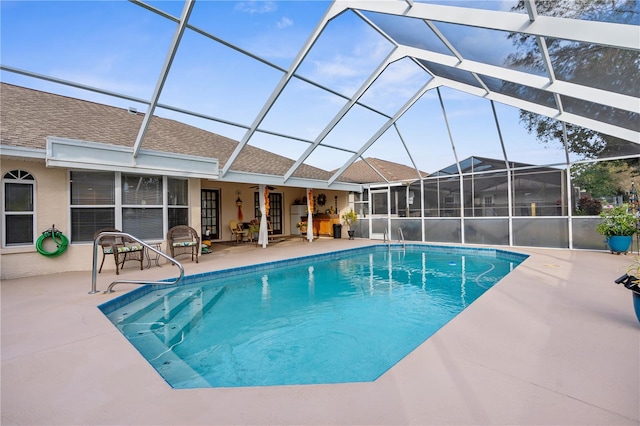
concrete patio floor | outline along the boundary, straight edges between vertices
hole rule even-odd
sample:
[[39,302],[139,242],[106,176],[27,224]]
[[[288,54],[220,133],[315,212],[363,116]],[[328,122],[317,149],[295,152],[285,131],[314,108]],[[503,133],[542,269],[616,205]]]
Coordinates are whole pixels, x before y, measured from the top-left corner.
[[[170,388],[95,306],[134,288],[130,285],[116,285],[114,294],[90,294],[91,272],[79,272],[2,281],[1,286],[1,425],[217,425],[248,424],[291,425],[456,424],[605,425],[640,424],[640,324],[634,316],[631,292],[613,281],[627,269],[634,257],[597,252],[513,248],[509,250],[531,255],[525,262],[375,382],[354,384],[175,390]],[[214,253],[202,256],[199,265],[181,258],[188,274],[372,244],[369,240],[320,239],[310,244],[296,238],[261,249],[252,245],[214,246]],[[166,265],[138,271],[132,262],[120,276],[125,279],[174,277],[176,268]],[[99,274],[98,289],[103,291],[116,276],[113,270]]]

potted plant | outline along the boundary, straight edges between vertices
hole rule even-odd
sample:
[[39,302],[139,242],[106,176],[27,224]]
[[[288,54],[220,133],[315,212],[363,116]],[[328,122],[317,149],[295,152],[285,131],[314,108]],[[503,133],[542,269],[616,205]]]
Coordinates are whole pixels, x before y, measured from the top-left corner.
[[352,225],[353,225],[358,222],[358,217],[356,212],[354,212],[351,208],[351,210],[343,214],[342,217],[343,220],[347,225],[349,229],[348,230],[349,239],[353,239],[354,238],[355,230],[352,229]]
[[259,223],[257,219],[254,219],[250,221],[248,228],[249,232],[252,237],[253,240],[254,238],[257,242],[260,227]]
[[633,213],[628,210],[626,205],[623,205],[603,210],[600,214],[603,220],[596,228],[597,232],[605,236],[610,249],[612,253],[627,253],[632,243],[632,237],[638,230],[637,225],[638,221],[638,217]]
[[299,229],[301,234],[305,234],[307,231],[307,221],[300,221],[296,223],[296,227]]

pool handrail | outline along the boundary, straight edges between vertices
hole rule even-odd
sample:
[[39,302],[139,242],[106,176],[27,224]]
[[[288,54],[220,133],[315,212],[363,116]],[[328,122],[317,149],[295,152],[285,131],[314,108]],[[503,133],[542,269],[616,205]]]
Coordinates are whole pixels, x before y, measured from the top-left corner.
[[[100,233],[95,239],[93,245],[93,257],[92,280],[92,286],[89,294],[94,294],[100,292],[96,289],[97,283],[97,262],[99,242],[103,237],[112,236],[117,237],[117,236],[129,238],[140,244],[145,248],[168,260],[179,267],[180,272],[179,276],[173,281],[154,281],[132,280],[116,280],[112,282],[104,292],[105,293],[112,293],[115,285],[119,283],[123,283],[143,285],[174,285],[180,282],[184,276],[184,268],[181,263],[157,249],[129,234],[124,232],[118,232],[106,231]],[[116,263],[116,269],[118,266]]]
[[398,236],[399,238],[398,240],[399,244],[401,242],[404,249],[405,245],[405,241],[402,229],[400,226],[398,229]]

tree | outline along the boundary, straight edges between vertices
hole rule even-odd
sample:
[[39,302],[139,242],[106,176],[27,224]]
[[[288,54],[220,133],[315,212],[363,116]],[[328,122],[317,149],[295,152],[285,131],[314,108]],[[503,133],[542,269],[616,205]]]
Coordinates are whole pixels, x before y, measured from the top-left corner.
[[620,169],[621,165],[616,162],[598,162],[596,163],[586,163],[577,165],[572,168],[572,179],[573,185],[585,190],[591,194],[594,198],[598,198],[615,195],[623,195],[625,190],[622,183],[622,177],[615,171]]
[[[575,82],[610,91],[640,97],[640,74],[638,70],[640,59],[638,53],[634,51],[564,40],[545,38],[555,77],[561,80]],[[555,0],[536,2],[537,11],[540,15],[580,19],[605,21],[636,25],[640,24],[640,3],[636,0]],[[587,158],[613,157],[640,153],[640,145],[632,143],[588,129],[567,125],[567,138],[569,151]],[[507,59],[507,66],[517,69],[526,69],[544,74],[548,73],[535,36],[519,33],[511,33],[509,37],[517,48]],[[626,126],[638,126],[638,114],[563,96],[562,100],[565,110],[581,115]],[[552,118],[521,110],[520,119],[529,133],[534,133],[542,143],[563,143],[563,132],[562,123]],[[532,89],[519,87],[507,82],[503,90],[519,92],[519,96],[554,105],[555,101],[541,98],[541,94]],[[512,10],[526,14],[524,0],[520,0]]]

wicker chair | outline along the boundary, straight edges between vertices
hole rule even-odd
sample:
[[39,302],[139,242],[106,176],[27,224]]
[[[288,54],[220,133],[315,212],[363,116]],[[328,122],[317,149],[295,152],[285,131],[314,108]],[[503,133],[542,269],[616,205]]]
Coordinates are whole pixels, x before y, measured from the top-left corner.
[[[123,268],[126,261],[138,261],[140,264],[140,269],[143,270],[144,252],[144,247],[135,241],[123,236],[106,236],[100,239],[100,243],[102,254],[102,259],[98,273],[100,273],[107,255],[113,255],[116,267],[116,274],[119,274],[119,270]],[[122,232],[114,228],[103,228],[98,230],[94,234],[94,242],[100,233],[105,232]]]
[[167,243],[172,258],[184,254],[191,254],[191,260],[195,260],[197,264],[199,260],[198,258],[201,247],[200,238],[197,232],[194,228],[184,225],[180,225],[170,228],[167,234]]
[[231,241],[235,240],[236,244],[241,242],[248,237],[249,231],[242,228],[242,224],[237,222],[234,220],[230,220],[229,225],[231,233]]

